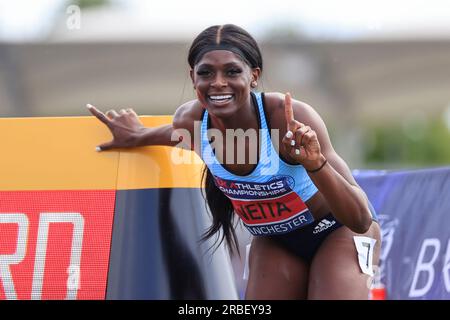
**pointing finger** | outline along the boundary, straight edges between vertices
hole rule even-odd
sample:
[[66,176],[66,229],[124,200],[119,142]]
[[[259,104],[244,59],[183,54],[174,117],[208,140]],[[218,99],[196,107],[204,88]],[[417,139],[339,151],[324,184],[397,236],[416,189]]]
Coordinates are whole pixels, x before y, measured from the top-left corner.
[[90,104],[87,104],[86,106],[91,113],[92,114],[105,124],[108,125],[109,125],[109,119],[107,118],[105,114],[100,111],[94,106]]
[[293,126],[294,118],[292,106],[292,102],[290,93],[286,93],[285,98],[285,115],[288,129],[291,131],[294,131],[295,129]]

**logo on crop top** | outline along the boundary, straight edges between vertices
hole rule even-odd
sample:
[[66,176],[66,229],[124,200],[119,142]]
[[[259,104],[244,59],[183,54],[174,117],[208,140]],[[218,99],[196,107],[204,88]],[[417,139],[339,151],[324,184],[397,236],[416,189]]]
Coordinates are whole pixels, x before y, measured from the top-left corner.
[[284,175],[278,175],[274,177],[270,180],[285,180],[288,185],[291,189],[294,189],[295,185],[295,181],[293,177],[292,176]]
[[306,205],[297,193],[292,190],[293,182],[288,179],[288,176],[277,176],[266,182],[254,182],[231,180],[214,177],[216,186],[231,200],[235,211],[240,217],[247,228],[253,235],[262,235],[281,234],[286,233],[305,225],[311,223],[313,219]]

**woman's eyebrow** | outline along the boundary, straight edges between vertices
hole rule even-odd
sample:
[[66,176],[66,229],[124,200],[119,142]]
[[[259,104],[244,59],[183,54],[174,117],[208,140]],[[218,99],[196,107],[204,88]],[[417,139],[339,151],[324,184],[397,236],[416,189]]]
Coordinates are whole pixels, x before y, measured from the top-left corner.
[[199,65],[198,64],[197,68],[208,67],[212,67],[213,65],[207,63],[203,63]]
[[[223,64],[224,67],[228,67],[233,66],[239,67],[240,66],[238,62],[230,62]],[[214,67],[215,65],[207,63],[200,63],[202,64],[198,65],[198,68],[207,67]]]
[[227,67],[230,66],[235,66],[239,67],[240,66],[238,62],[230,62],[223,65]]

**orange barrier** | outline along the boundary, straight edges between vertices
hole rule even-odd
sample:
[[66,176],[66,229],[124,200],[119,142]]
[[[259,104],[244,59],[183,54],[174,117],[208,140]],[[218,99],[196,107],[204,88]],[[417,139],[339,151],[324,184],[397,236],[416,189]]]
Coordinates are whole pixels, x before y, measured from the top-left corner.
[[[163,299],[182,298],[205,299],[237,299],[231,268],[226,251],[222,248],[211,259],[204,255],[211,242],[199,247],[198,239],[209,223],[200,193],[200,180],[201,162],[173,164],[173,152],[186,152],[188,157],[195,158],[195,154],[174,148],[158,146],[100,152],[95,151],[96,145],[111,138],[108,129],[94,117],[73,117],[69,118],[16,118],[0,119],[0,133],[3,145],[0,168],[0,299]],[[144,124],[150,127],[172,122],[170,116],[140,117]]]

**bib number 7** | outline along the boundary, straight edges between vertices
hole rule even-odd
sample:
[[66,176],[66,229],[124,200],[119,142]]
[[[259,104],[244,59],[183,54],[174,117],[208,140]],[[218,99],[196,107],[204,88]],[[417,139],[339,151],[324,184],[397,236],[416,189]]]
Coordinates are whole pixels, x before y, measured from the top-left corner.
[[355,236],[353,237],[357,252],[358,256],[358,262],[362,272],[370,276],[374,276],[373,263],[373,256],[375,244],[377,240],[375,239],[363,236]]

